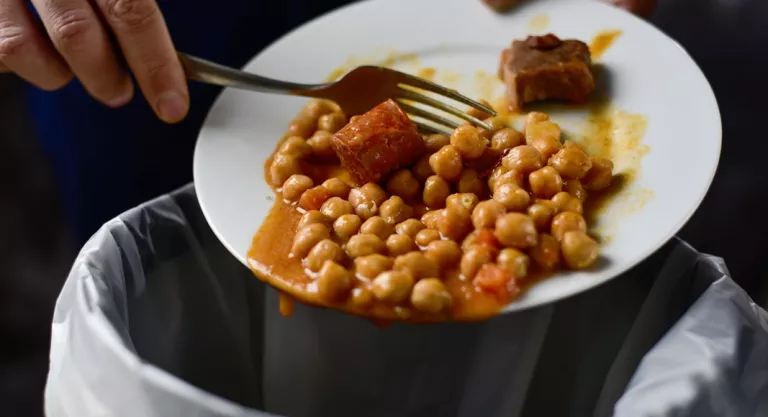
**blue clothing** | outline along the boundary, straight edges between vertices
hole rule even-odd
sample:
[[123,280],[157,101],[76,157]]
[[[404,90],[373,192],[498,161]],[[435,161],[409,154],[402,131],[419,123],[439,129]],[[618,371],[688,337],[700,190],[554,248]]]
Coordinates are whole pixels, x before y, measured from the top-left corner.
[[[91,99],[77,81],[59,91],[50,93],[30,87],[28,101],[39,139],[53,165],[69,219],[81,244],[109,219],[134,206],[191,181],[194,144],[206,114],[220,90],[216,87],[194,83],[190,84],[191,109],[187,118],[179,124],[167,125],[156,118],[140,93],[126,106],[120,109],[110,109]],[[220,0],[213,2],[198,0],[158,0],[176,49],[230,66],[240,67],[268,44],[287,31],[319,14],[348,2],[344,0]]]

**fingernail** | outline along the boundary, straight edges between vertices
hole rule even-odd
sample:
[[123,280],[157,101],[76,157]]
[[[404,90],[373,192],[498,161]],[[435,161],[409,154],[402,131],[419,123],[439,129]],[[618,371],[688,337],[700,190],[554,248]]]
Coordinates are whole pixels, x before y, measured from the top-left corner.
[[181,120],[186,116],[187,110],[187,102],[181,94],[173,91],[161,94],[157,102],[157,107],[160,117],[165,121],[171,123],[177,122]]

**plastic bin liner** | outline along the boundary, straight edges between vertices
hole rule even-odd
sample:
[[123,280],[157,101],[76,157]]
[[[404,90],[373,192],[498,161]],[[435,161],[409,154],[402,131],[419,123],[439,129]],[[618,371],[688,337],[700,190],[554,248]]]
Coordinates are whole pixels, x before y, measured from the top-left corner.
[[768,316],[729,277],[723,260],[699,253],[677,238],[625,275],[592,290],[552,304],[479,323],[423,325],[397,324],[381,329],[366,320],[297,303],[292,318],[279,316],[277,292],[263,285],[218,242],[201,214],[192,185],[133,209],[103,226],[80,252],[58,300],[54,316],[50,367],[45,394],[45,411],[49,417],[126,416],[156,417],[231,416],[350,417],[373,416],[504,416],[768,416]]

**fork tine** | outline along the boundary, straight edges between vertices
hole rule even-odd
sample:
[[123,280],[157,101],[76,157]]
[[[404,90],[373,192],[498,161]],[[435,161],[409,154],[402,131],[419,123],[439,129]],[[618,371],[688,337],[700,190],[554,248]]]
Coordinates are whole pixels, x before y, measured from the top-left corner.
[[456,108],[441,102],[430,97],[413,91],[402,88],[400,88],[403,97],[418,102],[435,107],[446,112],[489,130],[493,130],[493,127],[489,124],[475,117],[463,112]]
[[495,116],[497,112],[491,108],[462,95],[455,91],[415,76],[399,71],[395,71],[403,78],[402,83],[414,87],[419,88],[442,95],[467,105]]
[[398,105],[402,108],[402,110],[411,115],[416,116],[429,121],[450,127],[454,129],[460,126],[459,122],[452,121],[431,113],[424,110],[400,101],[398,101]]

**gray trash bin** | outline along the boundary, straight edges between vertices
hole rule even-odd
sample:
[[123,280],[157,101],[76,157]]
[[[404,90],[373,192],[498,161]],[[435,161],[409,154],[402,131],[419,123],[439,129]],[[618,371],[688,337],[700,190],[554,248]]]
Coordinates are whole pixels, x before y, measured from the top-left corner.
[[384,330],[362,319],[298,304],[291,318],[279,316],[277,295],[228,254],[214,236],[202,216],[192,185],[132,210],[106,224],[81,250],[58,300],[54,317],[50,367],[45,394],[45,412],[51,417],[124,416],[158,417],[227,416],[353,417],[370,416],[691,416],[768,416],[768,315],[731,280],[721,259],[699,253],[676,238],[629,273],[595,289],[551,305],[472,324],[394,325]]

